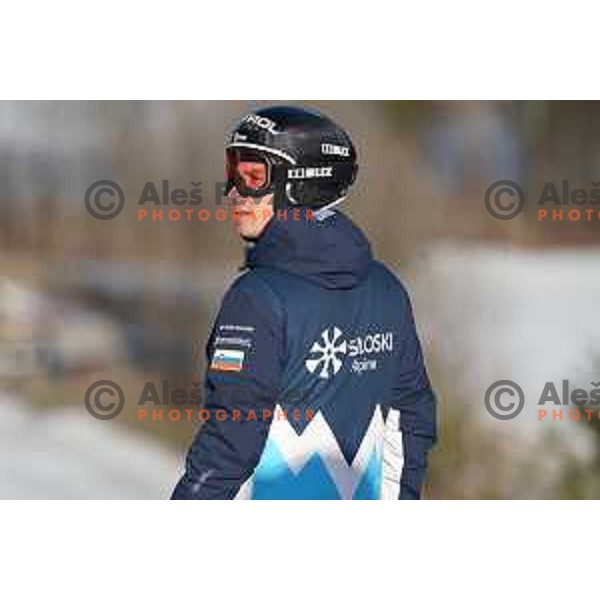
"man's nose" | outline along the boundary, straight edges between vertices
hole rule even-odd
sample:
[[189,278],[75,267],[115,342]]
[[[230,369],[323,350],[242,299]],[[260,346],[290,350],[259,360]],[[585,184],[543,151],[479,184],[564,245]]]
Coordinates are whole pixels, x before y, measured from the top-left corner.
[[230,201],[230,205],[235,207],[242,206],[247,202],[247,198],[241,196],[235,187],[229,192],[228,197]]

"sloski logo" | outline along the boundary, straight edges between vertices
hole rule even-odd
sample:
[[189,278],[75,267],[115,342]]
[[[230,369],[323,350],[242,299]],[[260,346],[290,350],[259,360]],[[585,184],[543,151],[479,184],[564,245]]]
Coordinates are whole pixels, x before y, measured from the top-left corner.
[[347,342],[341,339],[342,333],[339,328],[335,327],[326,329],[322,332],[320,340],[314,342],[310,350],[311,356],[316,354],[316,358],[308,358],[305,362],[307,368],[310,373],[316,373],[320,378],[327,379],[336,374],[340,369],[342,365],[342,359],[338,357],[345,355],[347,351]]
[[335,325],[324,330],[318,340],[314,342],[310,349],[308,357],[305,362],[307,370],[322,379],[328,379],[338,373],[342,367],[345,359],[352,359],[349,366],[350,372],[360,375],[369,371],[376,371],[378,367],[378,355],[394,352],[394,334],[390,331],[381,331],[347,339],[343,338],[342,331]]

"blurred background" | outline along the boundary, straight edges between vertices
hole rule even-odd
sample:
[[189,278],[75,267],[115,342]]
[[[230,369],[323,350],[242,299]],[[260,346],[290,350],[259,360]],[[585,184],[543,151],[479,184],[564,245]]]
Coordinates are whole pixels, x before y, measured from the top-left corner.
[[[0,102],[0,498],[167,498],[181,471],[183,457],[197,426],[189,422],[138,420],[137,402],[146,381],[188,389],[204,368],[202,349],[223,293],[242,263],[243,250],[226,221],[138,221],[137,203],[147,182],[190,190],[201,180],[202,208],[216,210],[214,185],[223,179],[223,146],[227,133],[239,117],[268,102]],[[343,209],[367,232],[377,255],[403,279],[411,295],[431,378],[439,399],[440,439],[432,455],[425,496],[431,498],[600,498],[600,422],[537,421],[537,402],[546,382],[568,380],[588,390],[600,379],[600,219],[569,221],[538,220],[536,201],[547,181],[588,189],[600,186],[600,102],[314,102],[299,102],[322,110],[349,131],[359,152],[359,179]],[[483,405],[486,389],[501,378],[517,381],[527,398],[524,411],[515,420],[495,421]],[[483,204],[487,188],[499,179],[518,182],[529,200],[520,216],[507,221],[494,218]],[[83,404],[86,389],[97,380],[115,380],[125,393],[125,407],[116,419],[104,421],[92,418]],[[83,204],[87,188],[98,179],[116,181],[126,194],[125,209],[113,220],[93,219]]]

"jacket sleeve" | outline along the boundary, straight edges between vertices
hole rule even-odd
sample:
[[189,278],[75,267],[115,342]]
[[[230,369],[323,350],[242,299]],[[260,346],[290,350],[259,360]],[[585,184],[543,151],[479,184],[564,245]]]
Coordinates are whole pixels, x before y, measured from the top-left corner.
[[283,363],[283,312],[277,299],[256,274],[249,273],[239,278],[225,296],[206,348],[208,362],[204,383],[206,419],[196,436],[186,458],[185,472],[172,494],[172,499],[233,499],[246,480],[251,476],[260,458],[272,420]]
[[411,304],[407,292],[402,287],[402,311],[403,333],[400,350],[400,362],[395,380],[393,407],[400,411],[400,430],[402,434],[403,463],[400,482],[399,499],[419,499],[427,465],[427,455],[436,440],[436,399],[431,387],[424,362],[421,346],[416,331]]

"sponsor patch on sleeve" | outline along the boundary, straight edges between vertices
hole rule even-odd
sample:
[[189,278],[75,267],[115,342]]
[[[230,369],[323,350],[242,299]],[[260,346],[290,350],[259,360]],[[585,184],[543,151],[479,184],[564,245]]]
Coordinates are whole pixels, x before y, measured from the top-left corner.
[[242,371],[245,354],[243,350],[216,348],[213,355],[210,368],[214,370],[225,371],[232,371],[237,372]]

